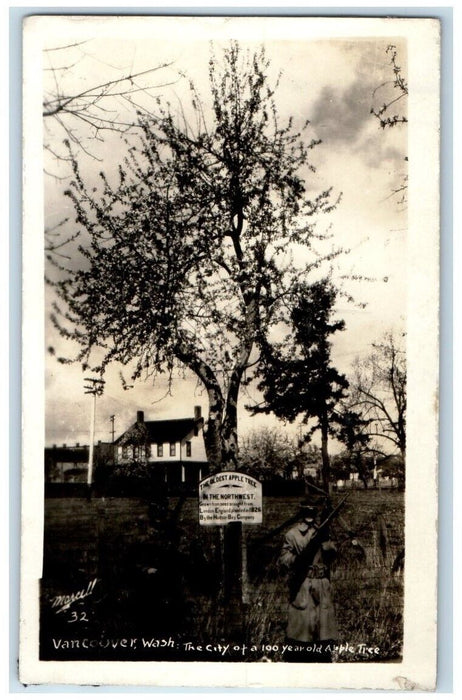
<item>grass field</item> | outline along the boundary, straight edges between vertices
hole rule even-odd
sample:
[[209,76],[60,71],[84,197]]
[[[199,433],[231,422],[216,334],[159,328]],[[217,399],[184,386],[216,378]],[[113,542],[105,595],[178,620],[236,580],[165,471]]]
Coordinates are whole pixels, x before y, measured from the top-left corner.
[[[180,504],[177,498],[170,498],[169,511],[178,509],[176,522],[168,524],[149,509],[146,502],[137,498],[75,499],[47,499],[45,509],[44,564],[41,603],[41,658],[74,659],[114,659],[261,660],[262,656],[277,662],[282,659],[287,609],[287,583],[276,566],[284,531],[273,536],[264,537],[296,513],[299,497],[264,498],[264,517],[262,526],[246,526],[243,532],[245,569],[243,580],[244,605],[237,613],[245,619],[242,642],[234,657],[229,649],[223,659],[223,649],[227,643],[226,618],[222,596],[221,528],[198,526],[197,499],[190,497]],[[332,575],[342,649],[333,655],[336,661],[391,661],[400,659],[402,639],[403,582],[402,571],[392,572],[393,565],[404,544],[404,494],[394,491],[354,491],[342,510],[342,517],[356,533],[358,545],[354,546],[338,522],[331,528],[339,553]]]

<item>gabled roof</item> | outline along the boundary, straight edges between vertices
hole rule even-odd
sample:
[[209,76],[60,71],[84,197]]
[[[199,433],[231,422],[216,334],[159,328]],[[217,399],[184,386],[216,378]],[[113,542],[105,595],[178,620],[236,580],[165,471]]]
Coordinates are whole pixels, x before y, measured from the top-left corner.
[[145,423],[147,429],[149,440],[154,443],[161,442],[177,442],[187,437],[194,429],[197,425],[198,428],[202,426],[203,418],[197,421],[192,418],[186,418],[184,419],[153,421],[149,421]]
[[171,443],[178,442],[184,439],[193,431],[195,427],[201,428],[203,425],[203,418],[196,420],[193,418],[178,419],[140,422],[135,423],[124,433],[116,440],[116,445],[153,443]]

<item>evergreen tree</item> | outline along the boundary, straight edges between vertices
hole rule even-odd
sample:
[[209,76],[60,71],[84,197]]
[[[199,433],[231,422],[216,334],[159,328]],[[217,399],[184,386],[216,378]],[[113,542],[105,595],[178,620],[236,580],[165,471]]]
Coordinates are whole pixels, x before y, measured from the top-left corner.
[[258,371],[259,381],[258,388],[263,392],[263,402],[256,406],[249,407],[252,413],[273,413],[279,418],[293,422],[301,415],[305,424],[315,419],[305,436],[309,441],[314,432],[319,430],[321,435],[322,473],[323,486],[328,487],[330,468],[328,446],[329,435],[335,435],[342,424],[341,400],[345,397],[348,384],[347,378],[332,366],[330,335],[345,328],[344,320],[331,320],[337,292],[330,281],[322,280],[310,285],[302,284],[295,290],[293,307],[290,315],[291,329],[282,342],[276,344],[262,343],[262,362]]

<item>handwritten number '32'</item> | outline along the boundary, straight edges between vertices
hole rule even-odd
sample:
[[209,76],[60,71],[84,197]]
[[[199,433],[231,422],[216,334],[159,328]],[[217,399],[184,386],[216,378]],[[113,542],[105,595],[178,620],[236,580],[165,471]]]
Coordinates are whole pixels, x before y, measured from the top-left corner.
[[89,622],[88,618],[87,617],[86,612],[83,611],[79,613],[75,612],[77,611],[72,611],[71,615],[71,619],[68,620],[69,623],[78,622]]

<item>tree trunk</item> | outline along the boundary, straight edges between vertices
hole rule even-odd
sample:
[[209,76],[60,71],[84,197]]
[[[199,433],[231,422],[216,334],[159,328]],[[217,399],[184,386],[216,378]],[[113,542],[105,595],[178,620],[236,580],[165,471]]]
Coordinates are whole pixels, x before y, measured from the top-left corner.
[[[236,644],[243,642],[245,627],[243,597],[242,523],[238,522],[232,522],[223,526],[223,537],[220,542],[221,552],[221,559],[223,563],[223,600],[217,600],[217,616],[223,625],[221,636]],[[204,433],[204,438],[207,457],[212,472],[236,469],[238,448],[237,433],[237,398],[240,382],[236,382],[229,390],[225,407],[220,394],[212,389],[208,390],[209,400],[209,415],[207,429]]]
[[204,441],[207,458],[211,472],[217,471],[221,469],[222,457],[222,442],[221,438],[222,418],[222,401],[215,391],[211,390],[208,391],[209,401],[209,413],[206,428],[204,431]]
[[[225,402],[221,388],[214,373],[209,366],[192,352],[188,352],[184,347],[179,348],[178,357],[190,367],[202,381],[208,392],[209,412],[207,424],[204,434],[205,449],[211,472],[237,469],[238,446],[237,427],[237,404],[243,373],[252,348],[256,315],[256,306],[254,298],[249,304],[246,316],[248,335],[242,346],[235,366],[230,377],[227,396]],[[224,624],[223,636],[238,644],[243,640],[245,626],[242,593],[243,566],[242,549],[242,522],[232,522],[224,526],[224,535],[221,543],[222,549],[224,602],[223,615],[219,615]]]
[[222,469],[237,469],[238,465],[238,444],[237,421],[237,396],[239,388],[238,386],[231,396],[231,388],[228,394],[228,398],[226,406],[226,414],[223,421],[221,438],[222,442]]
[[325,412],[321,417],[321,443],[322,465],[321,472],[323,487],[327,494],[329,491],[330,466],[330,462],[328,450],[328,422],[327,415]]
[[223,417],[223,411],[219,410],[220,404],[213,392],[209,391],[209,415],[206,430],[204,430],[204,440],[207,458],[211,472],[227,470],[233,470],[237,468],[238,439],[237,438],[237,406],[230,406],[228,400],[226,413]]

